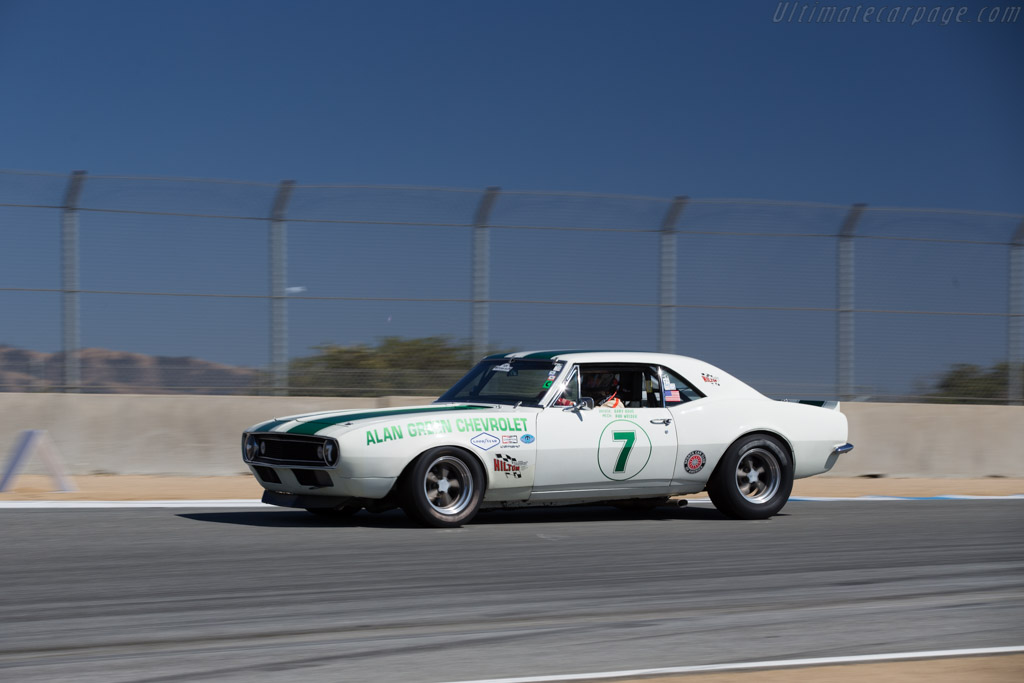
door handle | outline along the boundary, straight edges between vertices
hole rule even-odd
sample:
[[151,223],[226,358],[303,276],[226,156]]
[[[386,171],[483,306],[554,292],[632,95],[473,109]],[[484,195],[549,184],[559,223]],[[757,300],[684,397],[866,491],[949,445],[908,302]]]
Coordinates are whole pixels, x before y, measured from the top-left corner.
[[661,419],[651,419],[649,423],[656,424],[660,424],[669,425],[673,421],[669,418],[665,418]]

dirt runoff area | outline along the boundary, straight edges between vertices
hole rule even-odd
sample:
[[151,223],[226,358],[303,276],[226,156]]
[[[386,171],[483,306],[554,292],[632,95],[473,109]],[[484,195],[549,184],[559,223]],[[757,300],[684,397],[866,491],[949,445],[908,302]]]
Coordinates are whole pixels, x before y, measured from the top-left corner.
[[857,664],[706,674],[692,674],[634,679],[609,679],[618,683],[755,683],[851,683],[870,681],[874,683],[959,683],[966,681],[973,683],[1016,683],[1024,679],[1024,655],[998,655],[864,664]]
[[[35,500],[88,500],[92,501],[258,499],[262,496],[262,488],[252,476],[183,477],[154,475],[91,475],[70,477],[74,490],[60,493],[53,478],[42,475],[20,475],[12,481],[7,491],[0,492],[0,501]],[[795,482],[792,496],[815,497],[842,497],[879,496],[919,497],[953,495],[1002,496],[1024,494],[1024,479],[1010,478],[963,479],[957,478],[932,479],[812,477]],[[696,494],[687,498],[705,497],[707,494]]]

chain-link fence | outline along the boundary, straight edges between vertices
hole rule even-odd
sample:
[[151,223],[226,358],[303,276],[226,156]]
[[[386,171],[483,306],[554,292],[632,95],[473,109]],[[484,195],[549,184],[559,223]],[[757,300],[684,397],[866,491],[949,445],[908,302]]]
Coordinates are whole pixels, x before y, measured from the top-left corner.
[[[954,400],[1020,403],[1024,398],[1024,228],[1021,215],[778,202],[420,188],[329,186],[3,172],[0,181],[0,390],[257,393],[436,393],[486,351],[532,348],[590,348],[652,350],[691,355],[721,366],[770,396],[867,400]],[[327,346],[360,347],[365,357],[381,339],[415,339],[447,336],[458,357],[454,363],[407,359],[404,367],[367,361],[348,367],[308,363]]]

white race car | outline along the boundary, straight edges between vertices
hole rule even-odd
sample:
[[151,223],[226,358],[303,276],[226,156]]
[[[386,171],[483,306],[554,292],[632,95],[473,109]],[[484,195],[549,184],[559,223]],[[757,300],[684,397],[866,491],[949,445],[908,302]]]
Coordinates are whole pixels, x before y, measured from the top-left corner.
[[400,507],[411,517],[429,526],[454,527],[470,521],[481,508],[606,503],[633,509],[652,508],[668,502],[670,496],[707,490],[715,506],[727,516],[757,520],[777,513],[788,500],[794,479],[829,471],[840,455],[849,451],[847,420],[836,403],[773,401],[722,370],[693,358],[655,353],[570,351],[516,352],[486,357],[432,405],[391,409],[326,412],[279,418],[250,427],[242,436],[243,459],[264,488],[264,503],[301,508],[326,517],[345,517],[365,508],[373,512]]

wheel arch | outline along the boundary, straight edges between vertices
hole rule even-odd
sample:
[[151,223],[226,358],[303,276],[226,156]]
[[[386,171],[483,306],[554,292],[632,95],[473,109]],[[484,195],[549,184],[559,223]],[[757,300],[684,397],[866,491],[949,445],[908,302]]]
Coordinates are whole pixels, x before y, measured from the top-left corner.
[[485,495],[490,487],[492,474],[482,457],[461,445],[455,444],[439,444],[423,450],[418,453],[407,462],[400,473],[392,487],[392,493],[398,491],[416,462],[427,452],[441,448],[445,448],[458,451],[472,458],[479,464],[484,475],[481,485],[482,490],[481,495]]
[[[747,431],[740,434],[730,441],[727,447],[723,450],[723,454],[728,452],[737,442],[748,437],[761,435],[766,436],[770,436],[780,441],[785,448],[786,454],[791,459],[791,466],[795,472],[796,466],[794,449],[791,441],[778,431],[768,428],[756,428]],[[716,462],[715,467],[709,475],[709,480],[720,467],[724,457],[722,457]]]

